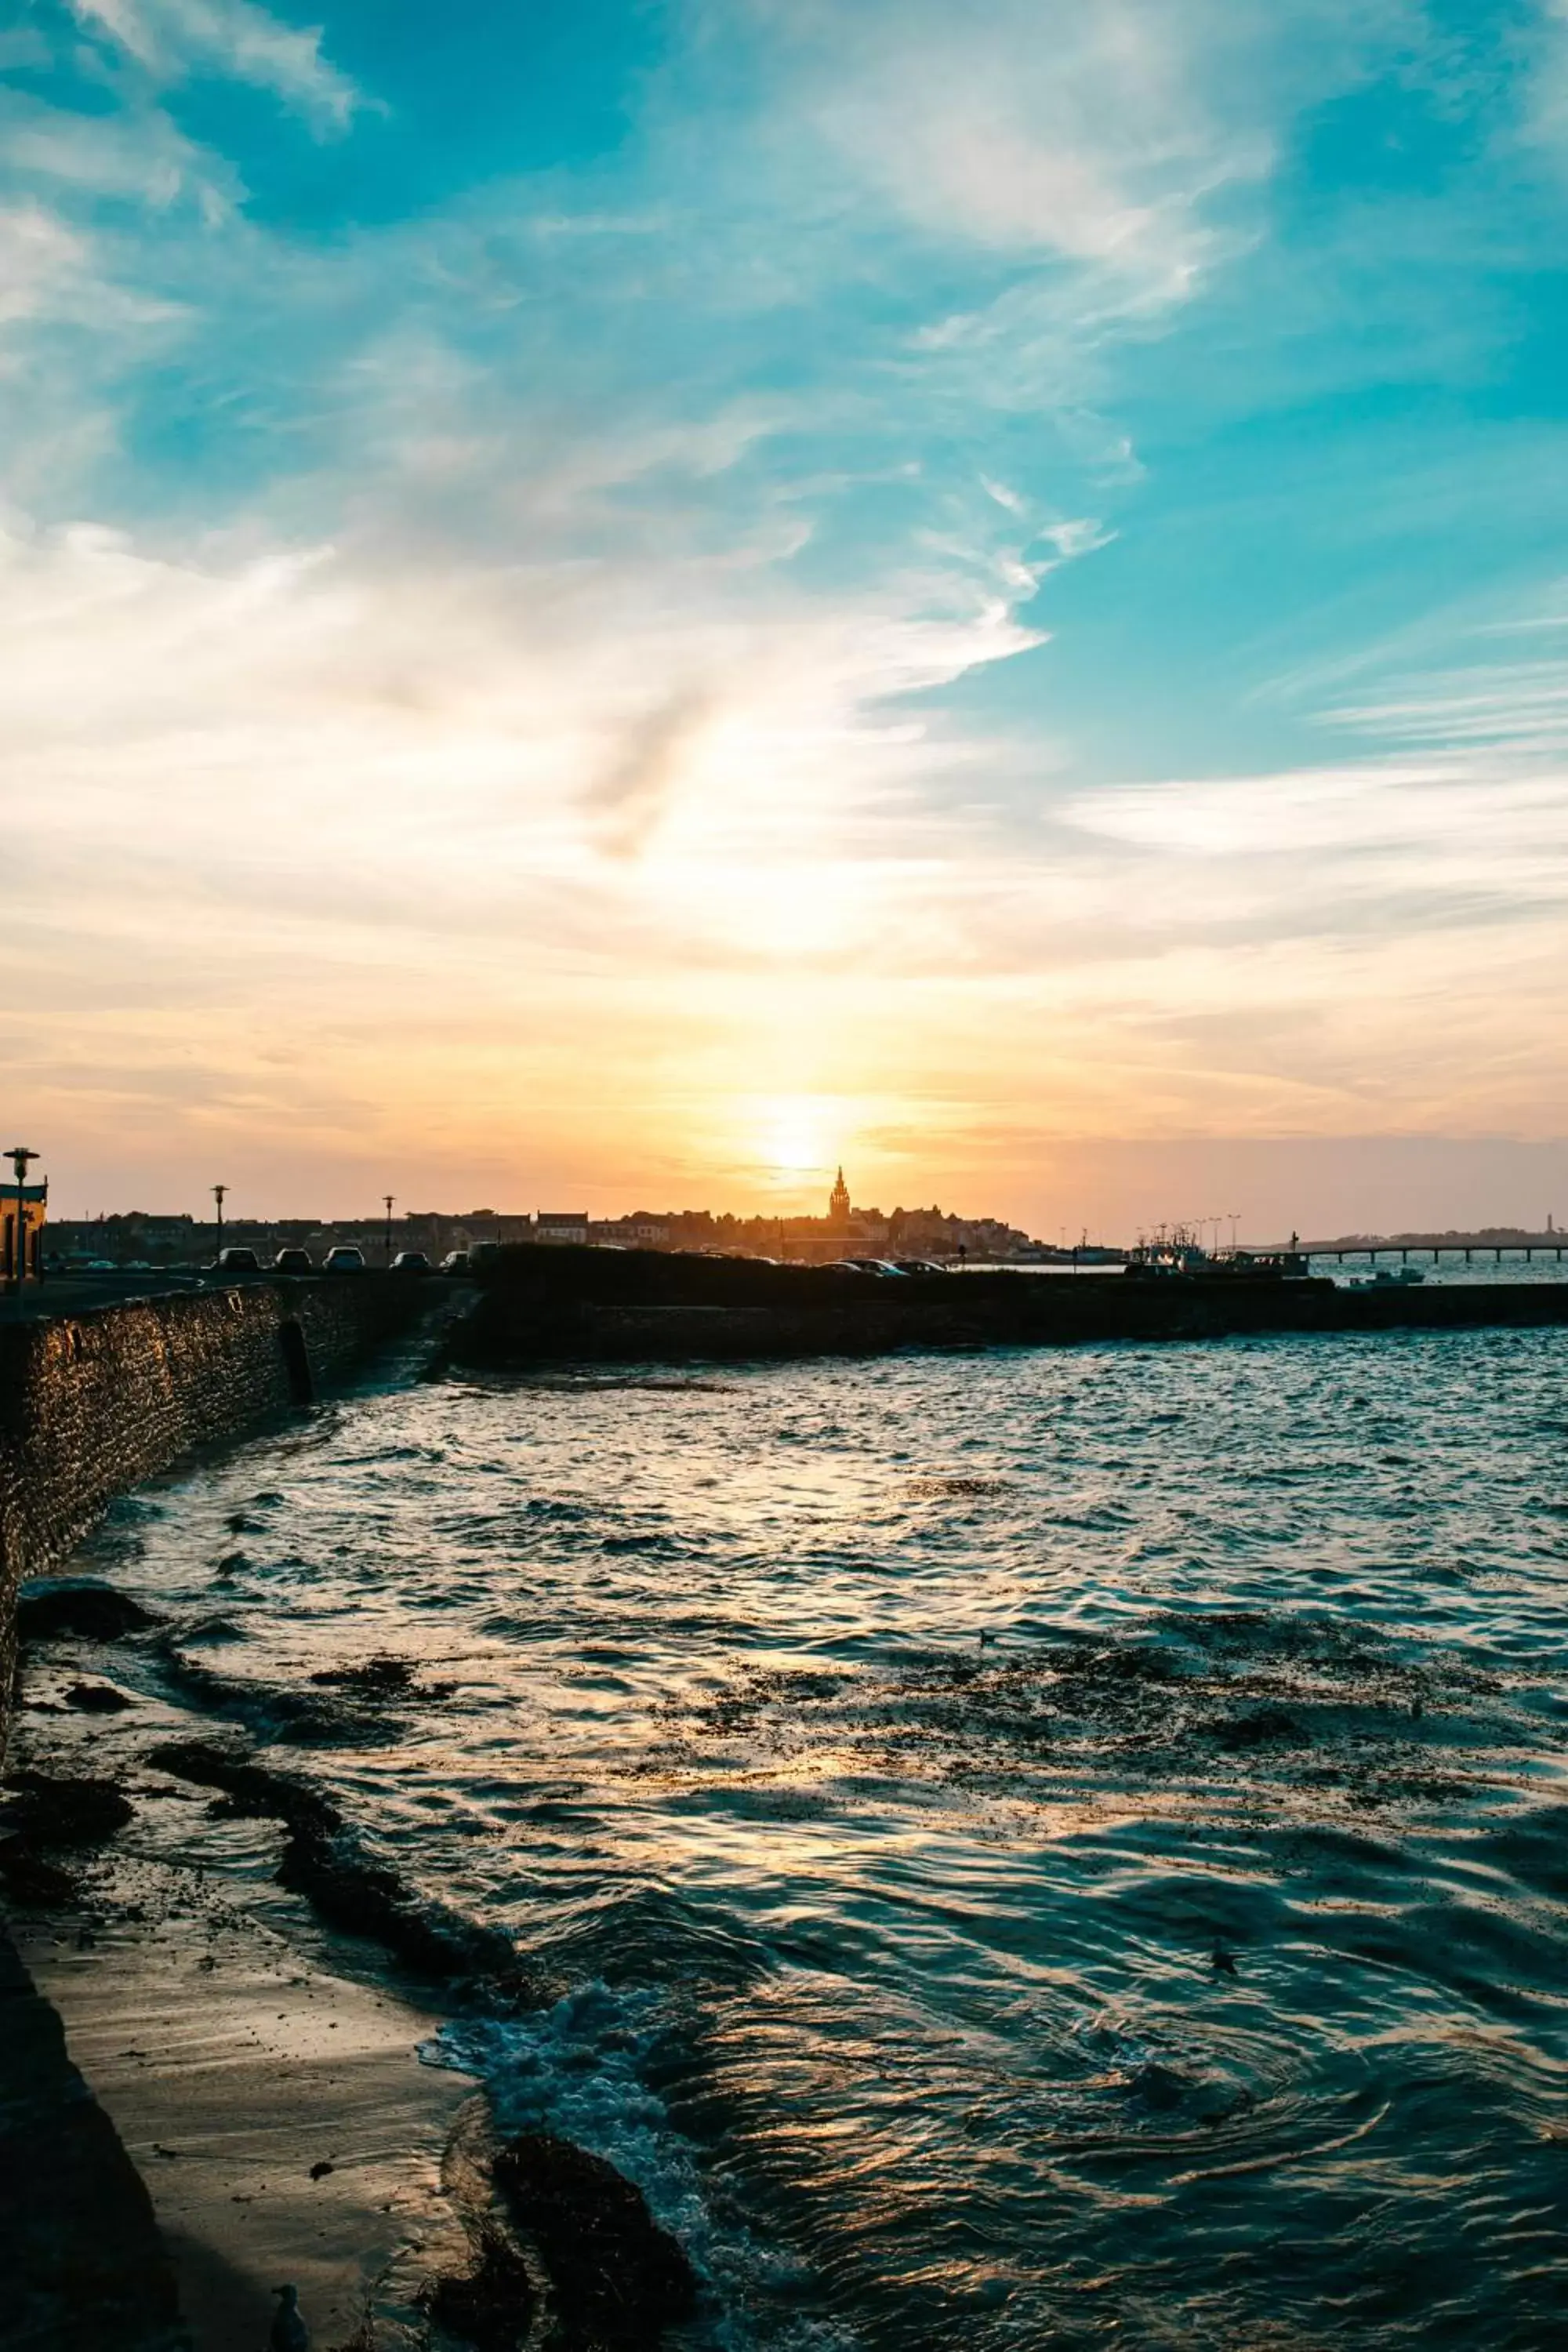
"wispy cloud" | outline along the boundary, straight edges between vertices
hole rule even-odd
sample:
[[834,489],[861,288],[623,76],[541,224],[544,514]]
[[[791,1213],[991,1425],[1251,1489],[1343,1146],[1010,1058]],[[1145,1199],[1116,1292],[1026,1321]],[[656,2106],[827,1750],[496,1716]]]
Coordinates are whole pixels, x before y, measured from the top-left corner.
[[1222,184],[1257,182],[1269,163],[1269,141],[1259,126],[1226,121],[1205,86],[1203,47],[1194,15],[1112,1],[1093,9],[1008,5],[988,12],[983,25],[927,5],[864,12],[847,41],[841,17],[814,19],[815,107],[828,138],[925,233],[945,240],[968,239],[1003,255],[1089,262],[1176,298],[1219,246],[1201,215],[1205,199]]
[[249,0],[69,0],[83,26],[109,37],[160,84],[175,83],[194,73],[221,74],[268,89],[323,129],[343,130],[365,100],[353,82],[322,55],[323,30],[292,27]]

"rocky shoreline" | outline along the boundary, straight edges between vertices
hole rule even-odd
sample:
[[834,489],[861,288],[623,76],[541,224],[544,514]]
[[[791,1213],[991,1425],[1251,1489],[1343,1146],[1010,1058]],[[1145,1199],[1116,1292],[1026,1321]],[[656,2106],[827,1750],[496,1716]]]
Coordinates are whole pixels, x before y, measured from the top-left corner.
[[[17,2327],[0,2314],[0,2345],[72,2352],[112,2341],[149,2352],[237,2352],[266,2343],[275,2286],[294,2284],[314,2347],[360,2352],[645,2352],[700,2309],[700,2284],[681,2249],[652,2219],[638,2189],[600,2158],[545,2131],[500,2140],[471,2081],[419,2055],[446,2016],[535,2005],[544,1998],[504,1936],[432,1907],[364,1853],[337,1803],[272,1763],[242,1732],[148,1741],[112,1774],[92,1770],[95,1718],[114,1711],[116,1649],[164,1643],[165,1628],[113,1585],[73,1580],[26,1596],[21,1613],[27,1666],[47,1695],[25,1699],[0,1820],[0,1874],[32,1985],[16,1961],[17,1994],[51,2023],[60,2085],[74,2084],[66,2043],[95,2096],[76,2101],[92,2121],[77,2168],[54,2202],[110,2211],[107,2244],[129,2249],[89,2285],[57,2263],[53,2306]],[[146,1850],[135,1829],[153,1807],[183,1809],[179,1861]],[[26,2175],[14,2166],[0,2229],[24,2259]],[[249,1841],[235,1866],[204,1826]]]

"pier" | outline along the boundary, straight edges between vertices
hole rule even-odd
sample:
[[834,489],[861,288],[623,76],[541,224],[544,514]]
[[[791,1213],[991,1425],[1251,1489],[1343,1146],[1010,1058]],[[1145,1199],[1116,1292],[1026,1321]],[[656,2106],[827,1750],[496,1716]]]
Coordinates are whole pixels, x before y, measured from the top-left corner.
[[1380,1243],[1350,1244],[1327,1247],[1310,1247],[1305,1254],[1310,1258],[1343,1264],[1364,1259],[1373,1266],[1381,1260],[1397,1260],[1402,1264],[1431,1262],[1436,1266],[1445,1258],[1468,1264],[1489,1258],[1499,1265],[1510,1257],[1531,1263],[1538,1257],[1562,1263],[1565,1244],[1554,1236],[1552,1240],[1525,1243],[1475,1243],[1439,1244]]
[[1062,1272],[1020,1269],[884,1278],[838,1270],[652,1253],[563,1249],[504,1251],[480,1276],[479,1302],[454,1336],[453,1360],[500,1369],[551,1361],[670,1360],[876,1354],[905,1349],[1178,1341],[1268,1334],[1547,1327],[1568,1324],[1568,1281],[1342,1286],[1326,1276],[1199,1272]]

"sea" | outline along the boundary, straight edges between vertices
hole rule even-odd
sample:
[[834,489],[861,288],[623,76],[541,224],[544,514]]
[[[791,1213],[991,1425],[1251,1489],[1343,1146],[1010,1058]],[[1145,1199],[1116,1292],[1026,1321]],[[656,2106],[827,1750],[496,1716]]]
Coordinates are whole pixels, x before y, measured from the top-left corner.
[[[174,1735],[236,1741],[333,1798],[362,1850],[437,1916],[505,1930],[523,1964],[519,1982],[457,1988],[422,2057],[480,2075],[502,2127],[557,2130],[616,2164],[687,2248],[703,2282],[700,2316],[668,2342],[702,2352],[1031,2352],[1031,2347],[1538,2347],[1563,2342],[1568,2302],[1568,1334],[1481,1330],[1260,1339],[432,1381],[394,1375],[118,1505],[69,1571],[102,1577],[161,1612],[161,1639],[104,1654],[135,1706],[89,1725],[34,1716],[30,1741],[84,1743],[134,1790],[159,1785],[147,1751]],[[276,1829],[190,1802],[142,1805],[124,1839],[219,1868],[269,1900]],[[336,1965],[396,1974],[374,1943],[337,1933]]]

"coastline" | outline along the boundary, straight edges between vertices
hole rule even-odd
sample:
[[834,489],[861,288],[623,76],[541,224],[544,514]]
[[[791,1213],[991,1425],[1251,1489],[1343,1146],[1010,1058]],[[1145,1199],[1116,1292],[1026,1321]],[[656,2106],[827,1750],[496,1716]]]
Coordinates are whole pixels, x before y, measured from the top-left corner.
[[[1458,1797],[1495,1810],[1516,1791],[1512,1752],[1536,1727],[1506,1704],[1511,1682],[1405,1620],[1413,1538],[1464,1464],[1470,1433],[1534,1429],[1553,1411],[1559,1352],[1548,1337],[1503,1378],[1488,1352],[1354,1347],[1305,1416],[1272,1351],[1230,1350],[1216,1382],[1204,1362],[1130,1354],[1038,1379],[1027,1361],[895,1366],[880,1381],[886,1433],[871,1453],[844,1413],[859,1377],[829,1371],[808,1415],[792,1377],[393,1386],[130,1501],[22,1612],[28,1673],[7,1814],[48,1906],[47,1874],[78,1879],[75,1909],[46,1910],[26,1939],[44,1994],[135,2158],[179,2271],[196,2346],[241,2352],[268,2339],[273,2289],[299,2288],[315,2352],[540,2341],[540,2302],[559,2352],[645,2352],[671,2326],[682,2345],[711,2342],[714,2313],[741,2274],[616,2133],[552,2092],[535,2103],[527,2016],[553,2008],[555,1953],[481,1868],[424,1868],[385,1803],[388,1761],[404,1790],[440,1787],[447,1747],[487,1737],[473,1701],[506,1711],[503,1807],[476,1817],[542,1875],[554,1856],[600,1884],[599,1844],[582,1843],[548,1721],[645,1710],[630,1811],[660,1802],[667,1834],[807,1841],[839,1810],[889,1803],[890,1726],[915,1792],[1101,1836],[1108,1810],[1189,1872],[1188,1823],[1334,1843],[1335,1901],[1406,1868],[1405,1826]],[[1205,1878],[1155,1937],[1180,2037],[1111,2034],[1078,2105],[1115,2161],[1153,2164],[1144,2127],[1204,2152],[1163,2190],[1173,2233],[1218,2133],[1234,2134],[1238,2164],[1279,2126],[1269,2086],[1305,2061],[1278,2024],[1258,2063],[1224,2054],[1236,2011],[1278,1979],[1291,2016],[1359,1998],[1331,1948],[1302,1979],[1270,1890],[1294,1882],[1303,1846],[1218,1896]],[[480,2005],[520,2032],[468,2041],[493,2084],[497,2117],[533,2126],[499,2147],[484,2100],[430,2112],[417,2046],[440,2017],[464,2021]],[[647,2260],[629,2323],[611,2333],[559,2257],[625,2221]],[[835,1575],[855,1581],[854,1649],[802,1660],[800,1592],[824,1562],[821,1498],[831,1488]],[[787,1493],[804,1432],[826,1473],[758,1563],[736,1465],[782,1467]],[[1135,1523],[1137,1618],[1068,1623],[1052,1592],[1077,1591],[1089,1563],[1112,1586]],[[890,1640],[884,1597],[916,1546],[951,1579]],[[762,1632],[766,1670],[730,1654],[735,1620],[692,1615],[705,1572]],[[1373,1482],[1348,1560],[1339,1554],[1328,1484],[1348,1468]],[[1427,1606],[1454,1597],[1488,1555],[1465,1516],[1449,1539],[1460,1570],[1427,1581]],[[612,2158],[647,2185],[701,2270],[682,2277]],[[931,2225],[890,2226],[862,2291],[882,2289]],[[530,2200],[521,2253],[486,2238],[509,2189]],[[1424,1986],[1426,1927],[1385,1948]],[[639,1885],[626,1906],[637,1937],[668,1912]],[[975,1584],[994,1528],[1013,1586]],[[1047,1896],[1078,1933],[1066,1852]],[[963,2202],[969,2137],[949,2158],[948,2207]],[[489,2294],[498,2330],[447,2329]],[[515,2151],[526,2138],[552,2143],[552,2182]],[[1300,1482],[1310,1474],[1325,1539],[1309,1540]],[[575,1949],[566,1991],[594,1977],[599,1946]],[[808,1749],[828,1759],[820,1800],[799,1774]],[[1280,1564],[1260,1579],[1227,1522]],[[1520,1500],[1540,1559],[1557,1531]],[[1330,2105],[1356,2095],[1352,2065],[1334,2076]],[[638,1685],[654,1643],[668,1685]],[[1447,1357],[1449,1423],[1431,1403]]]
[[266,2345],[279,2284],[296,2284],[313,2344],[326,2352],[404,2352],[422,2339],[417,2298],[438,2275],[469,2267],[469,2240],[443,2185],[443,2158],[475,2087],[466,2076],[419,2063],[418,2045],[437,2022],[397,1995],[321,1969],[298,1942],[235,1899],[242,1891],[213,1870],[114,1857],[78,1908],[13,1916],[13,1935],[39,1993],[59,2015],[69,2053],[144,2182],[173,2269],[194,2352],[241,2352]]
[[[545,2128],[500,2137],[475,2078],[421,2047],[476,2000],[533,2004],[540,1990],[508,1937],[428,1900],[367,1849],[340,1805],[276,1748],[202,1710],[203,1675],[174,1675],[154,1614],[113,1585],[66,1574],[26,1602],[28,1671],[0,1826],[0,1866],[20,1954],[16,1973],[118,2166],[110,2237],[139,2221],[141,2270],[116,2256],[77,2352],[121,2340],[135,2352],[262,2352],[283,2285],[294,2287],[314,2352],[449,2352],[532,2344],[544,2326],[560,2352],[643,2352],[697,2311],[700,2285],[682,2250],[652,2219],[641,2192],[607,2161]],[[104,2308],[135,2299],[150,2268],[163,2279],[164,2333],[94,2333]],[[68,2352],[64,2336],[13,2333],[0,2306],[0,2345],[27,2352]],[[85,2210],[94,2194],[78,2163],[68,2199]],[[78,2270],[55,2264],[73,2318]],[[373,1670],[364,1703],[384,1696]]]

